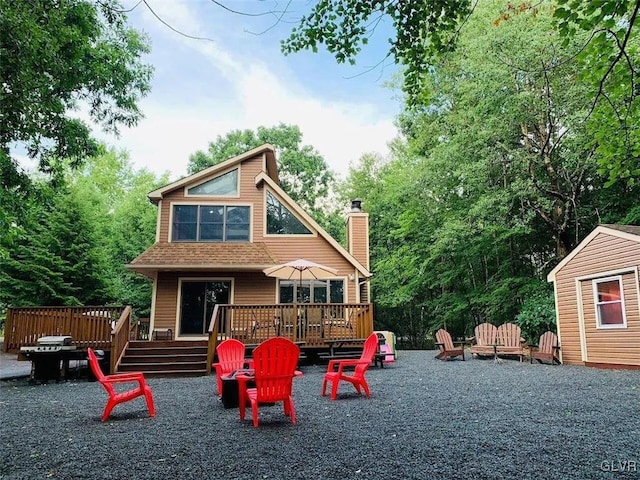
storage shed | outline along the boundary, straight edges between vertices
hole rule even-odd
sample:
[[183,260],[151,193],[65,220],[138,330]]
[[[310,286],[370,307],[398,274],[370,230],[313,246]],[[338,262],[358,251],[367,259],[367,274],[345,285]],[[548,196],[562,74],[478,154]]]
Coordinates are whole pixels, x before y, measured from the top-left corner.
[[558,333],[560,340],[562,360],[564,364],[593,366],[607,368],[640,368],[640,294],[639,279],[640,259],[640,226],[626,225],[599,225],[565,258],[549,273],[547,280],[554,283],[554,290]]

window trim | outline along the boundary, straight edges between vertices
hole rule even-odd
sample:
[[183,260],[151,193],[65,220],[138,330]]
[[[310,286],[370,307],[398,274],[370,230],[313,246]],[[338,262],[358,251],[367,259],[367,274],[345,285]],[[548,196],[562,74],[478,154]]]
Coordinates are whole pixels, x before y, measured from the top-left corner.
[[[276,287],[276,303],[279,304],[290,305],[296,303],[299,305],[340,305],[345,304],[348,297],[347,286],[348,284],[347,277],[334,277],[322,279],[316,279],[318,280],[327,282],[327,302],[319,303],[314,302],[304,303],[300,303],[295,301],[291,303],[282,303],[281,298],[281,283],[284,279],[278,279]],[[330,282],[333,281],[342,281],[343,285],[343,295],[342,302],[337,303],[333,303],[330,301],[331,297],[331,291]],[[300,279],[292,278],[283,281],[292,281],[294,286],[294,301],[297,296],[296,294],[297,286],[300,282]],[[311,285],[315,279],[303,279],[302,282],[310,282],[311,293],[313,291]],[[313,299],[313,292],[311,295],[311,299]]]
[[[592,280],[593,296],[593,300],[595,309],[596,325],[596,329],[627,329],[626,307],[624,295],[624,283],[622,275],[615,275],[606,277],[596,278]],[[612,281],[617,281],[620,289],[620,300],[622,319],[622,324],[602,324],[601,321],[599,305],[613,304],[618,302],[598,302],[598,284],[606,282],[610,282]]]
[[[217,172],[216,176],[208,177],[199,182],[185,185],[183,191],[184,198],[198,199],[209,198],[216,198],[227,199],[240,198],[241,194],[240,190],[241,182],[241,165],[235,165],[221,172]],[[190,194],[189,189],[199,186],[229,173],[234,170],[238,170],[237,179],[237,193],[234,195],[218,195],[196,194]]]
[[[221,202],[217,201],[195,202],[189,202],[178,201],[170,203],[168,234],[167,241],[173,243],[253,243],[253,227],[254,223],[253,218],[253,204],[249,203]],[[173,240],[173,231],[174,227],[173,223],[174,211],[176,206],[219,206],[226,207],[247,207],[249,210],[249,238],[245,241],[236,241],[214,240]],[[199,214],[198,216],[198,224],[199,222]]]
[[[301,217],[288,203],[283,200],[283,198],[270,188],[265,188],[263,196],[264,213],[263,224],[263,236],[267,238],[310,238],[317,237],[317,231],[309,223],[306,218]],[[308,229],[310,233],[300,234],[268,234],[268,209],[267,207],[268,203],[267,196],[269,192],[272,195],[291,212],[290,213]]]

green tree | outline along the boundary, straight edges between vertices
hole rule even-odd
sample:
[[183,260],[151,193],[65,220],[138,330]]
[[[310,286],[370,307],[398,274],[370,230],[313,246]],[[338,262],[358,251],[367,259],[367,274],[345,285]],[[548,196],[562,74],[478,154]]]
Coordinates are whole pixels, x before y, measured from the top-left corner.
[[[637,183],[640,176],[640,88],[637,81],[640,52],[637,25],[640,3],[636,0],[605,0],[601,1],[559,0],[555,16],[558,28],[568,44],[579,38],[583,44],[577,57],[583,67],[577,79],[590,87],[587,97],[591,100],[592,110],[583,112],[584,118],[589,118],[590,142],[602,172],[609,173],[609,185],[620,179],[630,184]],[[339,63],[355,63],[358,54],[369,42],[386,18],[391,21],[392,28],[387,55],[403,66],[404,86],[409,106],[421,106],[429,103],[428,76],[442,54],[449,55],[468,26],[470,13],[483,4],[466,0],[409,0],[405,1],[361,0],[321,0],[316,3],[309,14],[303,17],[282,45],[283,52],[288,54],[306,49],[316,50],[323,44]],[[493,19],[498,23],[524,15],[536,15],[551,4],[547,2],[508,2],[504,1]]]
[[273,145],[278,155],[278,169],[280,185],[287,194],[308,212],[338,240],[344,237],[344,228],[341,224],[337,210],[326,200],[334,184],[334,175],[321,155],[311,146],[302,144],[302,134],[298,126],[281,124],[275,127],[258,127],[256,131],[248,130],[235,130],[223,136],[218,136],[215,141],[210,143],[207,152],[199,151],[191,155],[188,168],[189,173],[197,172],[266,143]]
[[348,62],[354,64],[356,56],[368,43],[384,16],[391,20],[395,36],[388,38],[389,50],[387,54],[406,67],[404,75],[404,86],[412,98],[418,97],[422,89],[422,73],[428,69],[432,59],[436,53],[449,51],[453,48],[456,31],[459,25],[471,12],[471,2],[467,0],[410,0],[406,1],[364,0],[321,0],[316,2],[309,14],[302,17],[287,39],[282,42],[282,52],[289,53],[311,48],[315,53],[320,45],[324,44],[329,52],[333,54],[339,63]]
[[142,116],[137,103],[150,89],[151,68],[140,60],[149,50],[146,38],[126,25],[126,15],[116,0],[62,0],[55,2],[48,0],[0,0],[0,110],[2,114],[0,125],[0,230],[7,231],[10,224],[20,222],[20,214],[29,190],[29,177],[22,172],[11,150],[24,146],[28,156],[36,160],[42,172],[63,174],[64,169],[57,159],[70,159],[72,166],[78,165],[86,158],[99,153],[99,144],[92,138],[89,126],[72,113],[75,108],[86,106],[92,121],[111,131],[117,132],[120,125],[134,126]]
[[89,159],[82,168],[69,173],[69,181],[75,194],[84,204],[88,206],[90,221],[98,231],[100,248],[107,260],[101,275],[105,282],[106,291],[102,302],[132,305],[136,314],[140,316],[148,315],[150,310],[151,292],[151,282],[146,278],[127,269],[126,265],[155,242],[157,208],[148,201],[147,193],[169,182],[168,173],[159,178],[146,169],[134,170],[126,153],[109,150],[103,155]]
[[97,232],[87,216],[87,205],[81,203],[76,196],[66,191],[54,191],[45,184],[37,183],[38,201],[33,201],[28,207],[29,213],[23,226],[13,242],[4,245],[8,254],[0,260],[0,304],[17,306],[34,305],[74,305],[99,303],[105,298],[106,282],[102,275],[107,260],[97,241]]
[[637,79],[640,73],[640,37],[637,26],[640,9],[640,2],[636,0],[614,0],[595,2],[585,2],[578,0],[558,0],[558,7],[554,13],[566,44],[585,33],[589,35],[577,59],[581,67],[580,80],[591,87],[593,92],[591,108],[588,114],[588,125],[592,133],[592,143],[601,172],[609,176],[609,185],[619,180],[630,185],[640,182],[640,84]]
[[399,123],[408,140],[406,145],[395,144],[393,160],[387,164],[364,162],[360,170],[351,172],[352,192],[361,194],[371,218],[372,292],[377,311],[398,322],[393,329],[422,345],[426,332],[445,326],[455,336],[470,334],[476,323],[513,321],[521,312],[535,310],[530,297],[549,299],[544,276],[557,257],[562,257],[604,217],[615,223],[630,214],[639,197],[638,190],[619,185],[605,190],[581,118],[590,105],[583,85],[574,83],[577,67],[567,60],[574,51],[562,46],[550,20],[550,8],[498,22],[501,2],[486,2],[477,7],[458,40],[460,48],[435,64],[425,78],[425,108],[407,108]]

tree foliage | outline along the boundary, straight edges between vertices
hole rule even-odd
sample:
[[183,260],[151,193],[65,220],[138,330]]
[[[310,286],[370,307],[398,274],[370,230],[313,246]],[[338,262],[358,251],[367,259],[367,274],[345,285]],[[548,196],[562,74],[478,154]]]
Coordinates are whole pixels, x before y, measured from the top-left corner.
[[[619,180],[632,185],[640,180],[640,88],[638,83],[640,47],[637,26],[640,4],[639,0],[609,0],[603,1],[559,0],[555,13],[556,25],[567,46],[578,38],[582,41],[582,48],[575,58],[566,58],[566,62],[579,62],[580,68],[577,79],[590,87],[587,97],[591,100],[591,108],[582,114],[591,133],[589,145],[593,150],[601,172],[609,175],[609,185]],[[385,17],[391,20],[395,36],[390,37],[388,54],[403,66],[404,85],[409,106],[423,106],[429,103],[429,75],[440,58],[449,56],[457,46],[460,33],[468,28],[470,12],[483,4],[464,0],[409,0],[405,1],[323,0],[315,4],[310,14],[303,17],[282,45],[283,52],[291,53],[307,49],[317,50],[319,45],[324,45],[337,61],[354,63],[358,54],[367,44]],[[513,2],[502,1],[496,14],[495,23],[506,22],[523,15],[529,16],[555,5],[548,2]]]
[[168,181],[167,175],[159,179],[146,170],[134,171],[125,155],[107,150],[103,155],[89,159],[81,169],[73,170],[67,165],[63,175],[55,187],[36,176],[33,180],[32,191],[25,209],[28,213],[21,225],[14,225],[11,230],[13,234],[0,237],[0,246],[7,252],[0,260],[0,306],[128,304],[133,306],[137,315],[149,314],[152,287],[148,280],[127,270],[126,265],[154,242],[157,210],[146,198],[147,193]]
[[77,108],[86,108],[91,120],[107,130],[117,132],[120,126],[134,126],[142,116],[137,103],[150,89],[151,67],[143,63],[142,58],[149,50],[146,38],[126,25],[126,17],[116,0],[64,0],[53,2],[49,0],[0,0],[0,109],[2,113],[0,124],[0,229],[5,230],[13,223],[20,223],[29,188],[29,178],[19,166],[17,156],[26,151],[26,155],[37,162],[41,171],[57,175],[65,169],[59,159],[69,159],[72,166],[79,165],[85,158],[99,154],[100,146],[92,137],[89,125],[78,118]]
[[552,9],[541,9],[500,21],[502,2],[485,2],[477,7],[458,39],[459,49],[442,58],[425,74],[424,107],[408,107],[398,121],[408,142],[395,144],[393,159],[387,163],[367,156],[350,173],[346,189],[362,198],[371,222],[372,289],[378,312],[385,311],[385,322],[394,317],[393,330],[421,347],[425,333],[444,326],[455,336],[471,335],[476,324],[487,321],[497,324],[518,319],[527,338],[534,339],[541,328],[549,326],[552,301],[545,276],[551,267],[603,220],[616,224],[629,218],[640,198],[640,190],[620,184],[605,189],[605,179],[599,176],[589,131],[582,120],[590,106],[587,86],[574,81],[580,69],[570,61],[581,41],[564,46],[551,21]]
[[405,87],[411,98],[417,97],[422,89],[422,72],[427,70],[435,54],[453,49],[456,30],[461,21],[470,13],[471,2],[467,0],[411,0],[407,1],[365,0],[320,0],[313,7],[312,12],[303,17],[287,39],[282,42],[282,49],[286,54],[306,49],[317,51],[319,45],[325,45],[328,51],[333,54],[339,63],[349,62],[353,64],[357,55],[368,42],[369,38],[374,32],[382,17],[390,17],[396,36],[388,39],[389,47],[388,56],[393,56],[396,61],[406,66],[405,75]]

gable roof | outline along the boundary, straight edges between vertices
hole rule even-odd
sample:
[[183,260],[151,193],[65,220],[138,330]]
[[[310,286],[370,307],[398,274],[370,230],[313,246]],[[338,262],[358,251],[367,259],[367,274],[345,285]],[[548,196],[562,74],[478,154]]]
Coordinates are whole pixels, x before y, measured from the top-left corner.
[[287,202],[287,206],[303,219],[317,231],[319,235],[323,238],[335,249],[365,277],[372,277],[370,271],[364,266],[340,244],[289,196],[280,186],[264,173],[260,173],[255,179],[255,184],[258,185],[263,182],[265,183],[282,198]]
[[277,183],[279,182],[275,158],[275,150],[273,146],[269,144],[263,144],[263,145],[226,160],[213,166],[188,176],[182,178],[174,182],[149,193],[148,197],[152,202],[156,204],[168,193],[191,183],[195,183],[204,178],[215,175],[216,172],[221,171],[261,154],[265,156],[265,162],[266,174]]
[[222,243],[214,242],[210,243],[200,242],[196,243],[188,242],[164,242],[154,244],[130,263],[127,267],[136,272],[148,275],[160,270],[176,269],[197,271],[203,270],[260,271],[277,263],[275,256],[271,253],[266,244],[261,242],[251,243]]
[[555,279],[556,274],[599,234],[604,234],[626,239],[631,241],[640,242],[640,226],[632,225],[624,225],[604,224],[597,227],[556,266],[547,276],[547,281],[551,282],[556,280]]

